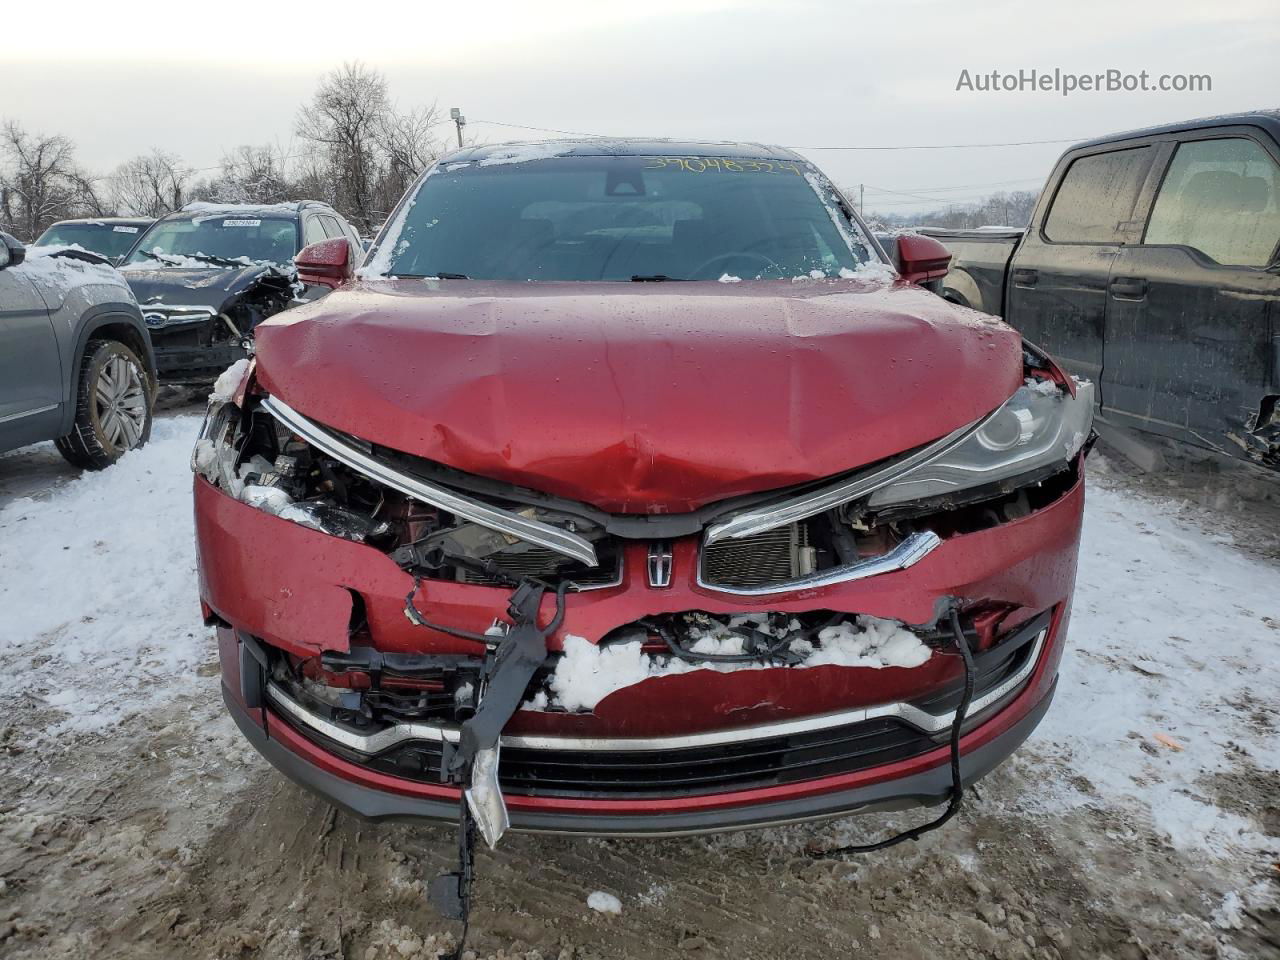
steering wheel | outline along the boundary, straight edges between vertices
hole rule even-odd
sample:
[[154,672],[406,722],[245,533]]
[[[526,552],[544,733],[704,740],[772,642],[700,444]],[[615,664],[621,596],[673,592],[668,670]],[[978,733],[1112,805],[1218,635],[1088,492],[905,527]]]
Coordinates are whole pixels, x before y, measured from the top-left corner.
[[746,251],[735,251],[716,255],[705,261],[691,272],[691,279],[707,279],[702,276],[705,272],[717,272],[708,270],[714,265],[738,259],[752,259],[763,263],[769,268],[776,269],[780,275],[784,272],[781,266],[771,258],[761,253]]

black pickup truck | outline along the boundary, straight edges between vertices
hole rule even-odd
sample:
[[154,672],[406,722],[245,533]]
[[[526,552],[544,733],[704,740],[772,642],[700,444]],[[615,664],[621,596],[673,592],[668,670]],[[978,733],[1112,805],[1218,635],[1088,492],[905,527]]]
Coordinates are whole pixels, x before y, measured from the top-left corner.
[[941,240],[954,255],[942,292],[947,299],[1002,317],[1078,375],[1097,382],[1099,432],[1133,444],[1132,429],[1280,468],[1280,111],[1261,111],[1178,123],[1106,137],[1069,148],[1057,162],[1026,231],[991,228],[965,232],[924,228],[919,231]]

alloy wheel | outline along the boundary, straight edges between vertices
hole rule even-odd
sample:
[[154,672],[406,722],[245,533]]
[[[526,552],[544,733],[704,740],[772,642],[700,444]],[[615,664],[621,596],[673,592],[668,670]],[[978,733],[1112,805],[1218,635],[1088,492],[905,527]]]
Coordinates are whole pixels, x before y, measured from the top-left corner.
[[103,366],[99,373],[95,390],[95,398],[97,417],[104,439],[119,451],[133,449],[141,441],[146,421],[147,405],[145,375],[139,366],[129,358],[117,355],[110,358]]

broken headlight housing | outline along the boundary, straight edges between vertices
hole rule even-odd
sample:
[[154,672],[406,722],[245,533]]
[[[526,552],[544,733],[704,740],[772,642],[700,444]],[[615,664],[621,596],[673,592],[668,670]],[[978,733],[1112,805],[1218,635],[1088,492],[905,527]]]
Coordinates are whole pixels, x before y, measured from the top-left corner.
[[981,421],[970,433],[935,457],[905,471],[871,494],[866,504],[873,509],[931,498],[1042,472],[1067,463],[1079,452],[1090,436],[1094,405],[1094,384],[1078,380],[1074,396],[1049,381],[1028,381],[1001,407]]

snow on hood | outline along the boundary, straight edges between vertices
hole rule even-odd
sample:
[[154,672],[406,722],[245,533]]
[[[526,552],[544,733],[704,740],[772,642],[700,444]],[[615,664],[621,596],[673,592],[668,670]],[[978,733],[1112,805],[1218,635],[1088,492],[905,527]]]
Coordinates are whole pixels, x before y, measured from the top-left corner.
[[272,393],[320,423],[463,470],[596,505],[611,512],[685,512],[728,497],[826,478],[934,440],[996,409],[1023,383],[1019,334],[996,319],[956,307],[913,285],[828,279],[731,284],[523,283],[393,280],[360,282],[264,322],[256,331],[259,381]]
[[165,303],[179,305],[211,306],[220,312],[228,302],[237,298],[266,277],[278,283],[293,283],[293,275],[274,264],[254,263],[239,267],[231,268],[194,261],[196,265],[187,267],[134,264],[122,273],[140,304]]
[[[76,244],[61,245],[27,246],[24,262],[6,269],[19,272],[30,279],[45,292],[56,295],[55,302],[60,303],[71,290],[86,285],[106,284],[117,288],[125,286],[120,275],[107,259]],[[94,258],[91,260],[59,255],[70,251]]]

